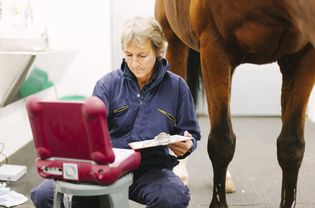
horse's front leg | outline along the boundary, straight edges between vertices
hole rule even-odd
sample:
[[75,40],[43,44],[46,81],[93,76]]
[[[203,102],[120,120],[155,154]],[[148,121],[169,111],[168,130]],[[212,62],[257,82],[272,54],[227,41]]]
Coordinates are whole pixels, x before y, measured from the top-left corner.
[[282,111],[282,122],[283,124],[282,129],[277,141],[277,151],[278,161],[282,169],[282,183],[280,208],[288,208],[295,207],[296,201],[296,192],[299,169],[301,165],[303,158],[305,146],[304,135],[304,126],[305,114],[308,101],[314,82],[315,74],[314,66],[315,62],[315,53],[313,48],[309,47],[299,54],[285,57],[279,61],[280,68],[283,76],[282,93],[281,101]]
[[230,110],[230,93],[232,74],[232,68],[228,56],[221,47],[221,45],[208,33],[206,34],[202,34],[200,40],[200,48],[202,71],[204,84],[207,97],[209,116],[210,116],[211,130],[208,139],[208,154],[212,163],[214,176],[213,179],[213,197],[210,206],[212,208],[221,208],[228,207],[227,204],[225,194],[225,188],[226,172],[229,164],[233,157],[235,149],[235,136],[232,129]]

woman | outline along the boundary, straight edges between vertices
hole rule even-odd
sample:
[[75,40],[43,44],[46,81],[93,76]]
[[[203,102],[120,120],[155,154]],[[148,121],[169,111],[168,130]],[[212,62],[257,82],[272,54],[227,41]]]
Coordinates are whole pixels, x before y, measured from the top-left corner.
[[[192,139],[171,144],[167,146],[160,146],[141,150],[141,161],[140,166],[134,173],[134,181],[129,190],[129,198],[150,208],[175,208],[188,207],[190,199],[189,190],[172,170],[178,163],[178,159],[185,158],[195,149],[200,138],[200,132],[191,94],[184,80],[180,77],[168,71],[169,67],[166,60],[161,57],[167,45],[159,23],[152,17],[135,17],[124,24],[121,39],[121,45],[125,56],[120,69],[108,73],[97,82],[92,95],[101,98],[107,107],[108,115],[108,124],[113,147],[120,148],[130,148],[127,143],[151,139],[162,132],[173,135],[178,134],[188,136]],[[74,197],[72,206],[81,207],[91,207],[92,202],[97,207],[97,200],[93,197]],[[44,202],[47,208],[47,195],[39,197],[42,189],[38,188],[32,191],[32,199],[36,207],[43,207],[39,204]]]

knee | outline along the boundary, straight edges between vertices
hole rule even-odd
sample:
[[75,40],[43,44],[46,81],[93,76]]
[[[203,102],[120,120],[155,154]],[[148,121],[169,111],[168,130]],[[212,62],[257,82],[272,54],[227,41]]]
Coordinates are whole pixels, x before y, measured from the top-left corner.
[[297,168],[301,165],[305,149],[305,142],[303,137],[299,137],[290,135],[285,135],[284,137],[282,134],[278,137],[277,144],[277,154],[279,163],[282,168],[288,169],[293,168]]
[[[232,159],[234,155],[236,143],[236,137],[232,129],[233,128],[231,128],[224,131],[216,131],[212,130],[209,135],[208,138],[207,151],[210,158],[215,160],[219,158],[221,159],[223,163],[230,162]],[[221,151],[224,149],[226,151]]]
[[178,188],[172,187],[172,189],[170,190],[163,190],[156,198],[154,202],[155,205],[151,207],[159,207],[178,208],[184,208],[188,207],[190,199],[190,195],[187,187],[183,186],[183,188]]
[[43,183],[47,183],[45,184],[41,184],[32,190],[30,194],[30,197],[32,201],[36,208],[48,208],[53,207],[53,190],[54,188],[52,182],[50,183],[52,184],[47,184],[51,182],[48,182],[44,181]]
[[36,188],[32,190],[30,196],[31,199],[36,208],[47,208],[52,207],[53,203],[52,200],[49,200],[49,196],[47,196],[47,192],[39,190]]
[[44,207],[45,202],[43,201],[45,201],[45,197],[42,192],[35,188],[33,189],[32,190],[30,194],[30,197],[32,201],[36,208],[39,208]]

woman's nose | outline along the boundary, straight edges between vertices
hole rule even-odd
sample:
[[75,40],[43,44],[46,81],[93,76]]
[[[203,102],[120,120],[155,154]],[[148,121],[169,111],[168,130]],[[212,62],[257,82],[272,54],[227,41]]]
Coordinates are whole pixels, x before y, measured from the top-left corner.
[[132,58],[131,66],[134,67],[140,66],[139,65],[139,63],[137,58]]

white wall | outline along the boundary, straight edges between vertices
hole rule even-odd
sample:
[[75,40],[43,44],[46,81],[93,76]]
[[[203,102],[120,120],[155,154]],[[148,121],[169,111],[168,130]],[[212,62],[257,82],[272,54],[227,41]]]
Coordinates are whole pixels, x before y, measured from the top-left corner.
[[310,97],[308,104],[307,113],[307,117],[313,122],[315,122],[315,88],[314,86],[311,94]]
[[273,63],[271,64],[260,65],[248,64],[243,64],[236,68],[235,72],[233,76],[232,84],[231,105],[231,111],[232,115],[245,116],[279,116],[281,112],[280,102],[281,96],[281,81],[282,77],[277,64]]
[[58,96],[76,94],[87,95],[91,95],[95,82],[103,75],[111,70],[111,35],[110,31],[111,21],[111,2],[102,0],[69,0],[65,1],[61,0],[37,0],[36,5],[38,8],[38,15],[47,26],[48,33],[49,37],[50,47],[54,49],[73,50],[77,50],[78,54],[76,58],[65,74],[63,80],[57,85]]

